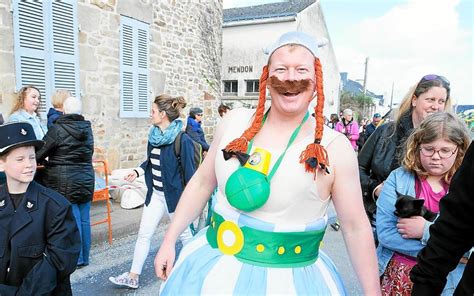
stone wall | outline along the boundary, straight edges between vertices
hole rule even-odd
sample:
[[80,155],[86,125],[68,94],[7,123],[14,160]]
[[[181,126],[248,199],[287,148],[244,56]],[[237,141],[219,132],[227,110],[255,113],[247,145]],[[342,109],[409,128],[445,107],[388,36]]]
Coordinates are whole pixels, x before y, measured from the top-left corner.
[[14,93],[15,89],[15,72],[13,46],[13,17],[11,11],[11,4],[9,0],[0,0],[0,111],[3,115],[4,119],[10,113],[15,97]]
[[[150,102],[157,94],[183,95],[189,103],[183,114],[184,121],[190,106],[198,106],[204,109],[203,127],[210,142],[218,119],[217,108],[220,96],[220,71],[222,40],[222,0],[139,0],[135,1],[123,0],[78,0],[79,49],[81,94],[83,102],[85,118],[92,121],[96,147],[103,147],[111,168],[135,167],[145,156],[148,130],[150,125],[150,119],[132,119],[119,117],[120,89],[119,84],[120,76],[119,43],[120,15],[127,16],[150,24],[149,66],[150,82]],[[1,112],[7,113],[11,105],[4,102],[13,102],[13,94],[15,86],[12,19],[10,0],[0,0],[0,32],[2,37],[0,44],[0,94]]]
[[[203,125],[210,142],[218,116],[217,111],[219,94],[213,90],[213,83],[217,84],[220,79],[220,67],[222,8],[222,1],[167,1],[153,0],[130,1],[124,0],[88,0],[78,3],[78,22],[81,27],[79,38],[81,81],[86,116],[93,122],[95,133],[96,145],[105,148],[112,167],[134,167],[145,157],[149,119],[131,119],[119,118],[119,37],[120,15],[127,16],[150,24],[150,39],[149,54],[151,98],[163,93],[174,95],[182,95],[188,100],[188,107],[199,106],[203,108],[205,115]],[[212,60],[208,52],[215,52],[219,58]],[[209,24],[213,26],[211,31],[203,31]],[[188,113],[186,108],[182,118]]]

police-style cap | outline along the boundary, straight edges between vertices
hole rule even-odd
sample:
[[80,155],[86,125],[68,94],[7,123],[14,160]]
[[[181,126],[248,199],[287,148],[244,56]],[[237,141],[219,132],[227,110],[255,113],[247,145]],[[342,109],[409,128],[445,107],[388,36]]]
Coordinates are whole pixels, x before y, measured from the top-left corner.
[[319,57],[319,50],[318,48],[323,46],[327,44],[327,39],[323,38],[318,42],[315,38],[306,33],[299,31],[292,31],[281,35],[279,39],[273,44],[264,50],[264,53],[270,57],[273,53],[275,51],[281,47],[286,45],[293,44],[303,46],[309,50],[315,57]]
[[37,140],[33,128],[29,123],[25,122],[12,122],[4,125],[0,125],[0,155],[6,154],[9,150],[23,146],[33,146],[37,149],[40,149],[44,144],[44,142],[40,140]]

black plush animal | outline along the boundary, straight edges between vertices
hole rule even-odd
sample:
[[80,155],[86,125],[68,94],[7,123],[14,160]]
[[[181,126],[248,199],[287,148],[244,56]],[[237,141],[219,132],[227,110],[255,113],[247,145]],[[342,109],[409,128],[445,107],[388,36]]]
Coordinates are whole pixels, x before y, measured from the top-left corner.
[[398,197],[395,206],[396,210],[394,212],[395,215],[401,218],[406,218],[414,216],[421,216],[429,221],[434,221],[437,215],[437,214],[429,210],[424,206],[423,207],[424,201],[423,199],[417,199],[414,197],[407,195],[401,194],[397,192]]

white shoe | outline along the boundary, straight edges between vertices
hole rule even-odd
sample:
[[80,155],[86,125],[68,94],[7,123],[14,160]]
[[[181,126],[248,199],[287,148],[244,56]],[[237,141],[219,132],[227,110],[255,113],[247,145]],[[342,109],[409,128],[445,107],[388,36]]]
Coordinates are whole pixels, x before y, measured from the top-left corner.
[[114,284],[121,286],[125,286],[131,288],[136,289],[139,287],[138,283],[138,279],[134,279],[130,276],[129,272],[126,272],[116,277],[109,277],[109,281],[110,281]]

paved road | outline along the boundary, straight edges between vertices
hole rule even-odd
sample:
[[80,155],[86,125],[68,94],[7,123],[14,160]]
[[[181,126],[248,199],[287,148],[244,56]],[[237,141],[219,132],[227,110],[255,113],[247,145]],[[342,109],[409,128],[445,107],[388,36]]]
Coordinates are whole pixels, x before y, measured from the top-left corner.
[[[145,263],[143,272],[140,278],[140,287],[138,290],[123,288],[117,288],[107,280],[109,276],[114,276],[129,270],[131,263],[136,236],[131,236],[115,241],[111,248],[106,244],[98,246],[94,246],[91,252],[91,265],[76,271],[72,277],[73,294],[78,296],[107,295],[158,295],[159,287],[161,282],[157,280],[154,274],[153,261],[155,255],[164,235],[164,229],[165,225],[160,225],[152,241],[152,247],[150,251],[150,255]],[[323,243],[323,250],[333,259],[341,274],[345,283],[347,291],[349,295],[362,295],[359,285],[348,258],[341,232],[336,232],[332,228],[328,227]],[[329,215],[334,217],[334,210],[330,207]]]

